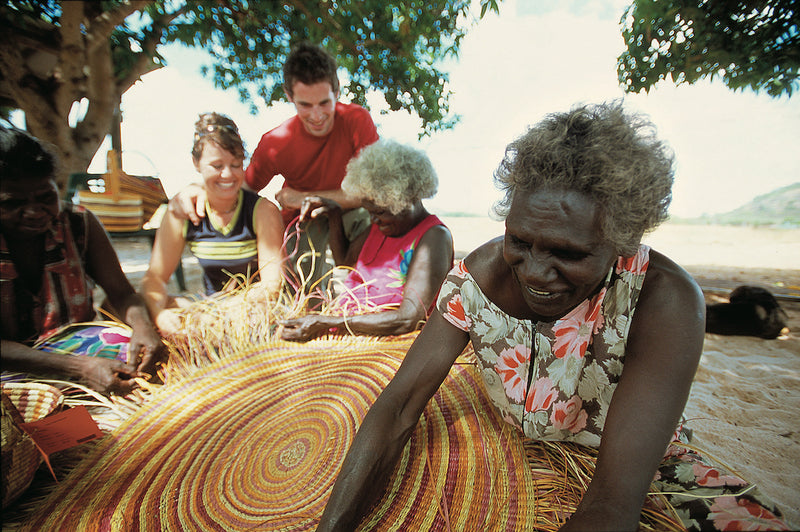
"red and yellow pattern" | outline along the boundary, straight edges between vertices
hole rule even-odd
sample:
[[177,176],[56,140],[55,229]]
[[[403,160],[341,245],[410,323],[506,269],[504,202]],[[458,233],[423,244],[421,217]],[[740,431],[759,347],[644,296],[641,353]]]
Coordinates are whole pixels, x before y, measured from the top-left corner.
[[[93,450],[34,513],[25,530],[314,530],[322,512],[345,455],[366,412],[397,369],[415,334],[383,339],[345,338],[323,339],[302,345],[277,341],[220,360],[176,378]],[[553,530],[575,507],[553,502],[566,493],[548,487],[561,473],[548,477],[546,485],[534,481],[529,454],[516,430],[506,424],[488,399],[475,366],[461,357],[427,408],[402,456],[385,495],[362,524],[362,530]]]

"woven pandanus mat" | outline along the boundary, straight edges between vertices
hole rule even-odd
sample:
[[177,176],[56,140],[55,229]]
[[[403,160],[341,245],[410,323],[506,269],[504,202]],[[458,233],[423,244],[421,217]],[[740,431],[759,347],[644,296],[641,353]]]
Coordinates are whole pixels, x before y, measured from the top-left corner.
[[[347,451],[363,416],[396,371],[414,336],[379,340],[352,338],[321,339],[307,344],[272,343],[216,361],[172,383],[97,446],[35,511],[23,530],[314,530]],[[458,361],[426,410],[404,452],[386,493],[361,526],[366,530],[536,530],[537,491],[522,441],[491,408],[474,365]]]

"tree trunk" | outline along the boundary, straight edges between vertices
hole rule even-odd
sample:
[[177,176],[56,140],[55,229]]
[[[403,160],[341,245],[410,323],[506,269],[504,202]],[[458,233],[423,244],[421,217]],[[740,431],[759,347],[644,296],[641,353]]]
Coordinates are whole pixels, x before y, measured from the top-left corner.
[[[25,112],[26,125],[31,134],[54,145],[59,156],[60,168],[56,181],[63,193],[70,173],[85,172],[106,136],[111,132],[114,116],[120,104],[121,96],[142,74],[157,68],[149,57],[143,57],[120,82],[116,79],[111,46],[110,33],[132,12],[145,6],[147,1],[136,1],[119,5],[93,19],[88,18],[85,11],[86,1],[61,2],[62,13],[57,26],[39,20],[20,28],[11,28],[0,33],[0,65],[4,94]],[[74,116],[79,106],[86,111],[83,116]]]

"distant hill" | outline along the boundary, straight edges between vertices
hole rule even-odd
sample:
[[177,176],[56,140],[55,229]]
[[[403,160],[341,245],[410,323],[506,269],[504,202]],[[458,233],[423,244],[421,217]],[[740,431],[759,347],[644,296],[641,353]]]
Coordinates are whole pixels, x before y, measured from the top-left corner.
[[800,227],[800,183],[796,183],[775,190],[766,194],[758,196],[748,203],[727,213],[708,215],[690,219],[675,219],[674,221],[681,223],[695,223],[729,225],[768,226],[791,227]]

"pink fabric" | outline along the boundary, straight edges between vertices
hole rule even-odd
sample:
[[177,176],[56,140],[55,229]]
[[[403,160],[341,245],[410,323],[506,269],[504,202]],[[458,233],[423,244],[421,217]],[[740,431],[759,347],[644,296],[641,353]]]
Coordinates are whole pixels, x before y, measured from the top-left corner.
[[[355,104],[337,103],[333,128],[326,137],[316,137],[308,133],[296,115],[263,135],[252,156],[246,172],[246,182],[251,189],[258,191],[265,187],[275,175],[281,174],[285,180],[284,187],[290,187],[300,191],[314,191],[338,189],[345,175],[347,163],[364,147],[378,140],[377,128],[367,110]],[[297,209],[283,210],[284,223],[288,224],[299,213]]]
[[436,215],[429,215],[406,234],[398,237],[386,237],[374,224],[369,228],[369,233],[360,253],[354,270],[343,281],[347,291],[340,296],[339,305],[349,309],[371,310],[378,306],[382,308],[388,305],[395,308],[402,302],[408,269],[415,249],[422,236],[432,227],[444,224]]

